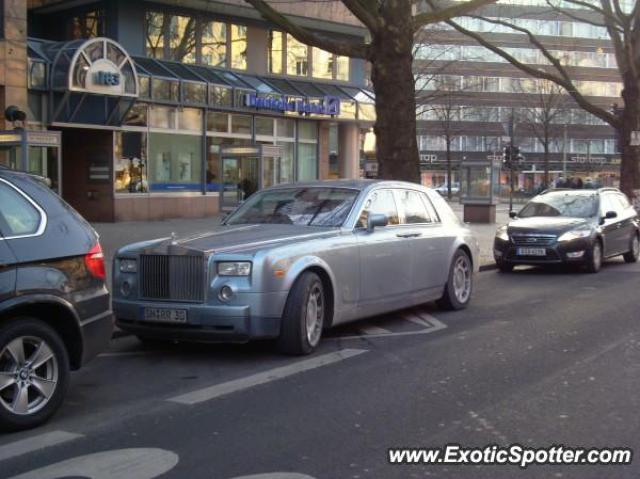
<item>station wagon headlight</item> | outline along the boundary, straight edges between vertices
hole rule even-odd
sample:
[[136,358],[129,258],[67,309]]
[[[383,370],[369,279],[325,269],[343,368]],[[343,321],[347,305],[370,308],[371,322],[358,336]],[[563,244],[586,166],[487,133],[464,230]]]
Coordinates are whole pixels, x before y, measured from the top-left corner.
[[125,273],[136,273],[137,271],[137,263],[135,259],[120,259],[119,262],[119,268],[120,272]]
[[557,241],[560,242],[572,241],[576,239],[585,238],[589,237],[591,234],[591,229],[582,228],[580,229],[576,229],[568,231],[564,233],[559,237]]
[[249,276],[251,273],[251,262],[219,262],[217,266],[218,276]]
[[503,225],[498,228],[496,232],[496,238],[497,238],[504,241],[509,241],[508,231],[508,227],[507,225]]

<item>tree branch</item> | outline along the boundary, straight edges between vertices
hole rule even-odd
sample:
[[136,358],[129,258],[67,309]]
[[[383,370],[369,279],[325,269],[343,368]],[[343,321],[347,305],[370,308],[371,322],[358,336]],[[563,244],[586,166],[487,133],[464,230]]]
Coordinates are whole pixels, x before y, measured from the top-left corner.
[[448,20],[455,17],[464,15],[483,6],[494,3],[498,0],[472,0],[465,2],[461,2],[453,6],[442,9],[438,9],[429,1],[432,11],[414,15],[413,19],[414,31],[418,30],[426,25]]
[[360,0],[342,0],[342,2],[372,33],[376,31],[380,28],[380,23],[379,18],[373,10],[372,12],[372,7],[366,5]]
[[274,9],[267,3],[263,0],[244,0],[250,4],[261,14],[263,18],[289,33],[301,42],[317,47],[335,54],[366,59],[370,56],[370,48],[366,43],[355,40],[351,41],[347,41],[343,39],[336,39],[310,30],[296,24]]

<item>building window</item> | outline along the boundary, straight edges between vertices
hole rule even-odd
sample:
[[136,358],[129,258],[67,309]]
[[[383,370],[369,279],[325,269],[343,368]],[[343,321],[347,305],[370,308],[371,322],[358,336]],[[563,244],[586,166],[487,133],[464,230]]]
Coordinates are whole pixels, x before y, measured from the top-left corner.
[[164,133],[149,133],[149,164],[150,168],[149,175],[151,191],[200,191],[201,185],[202,136]]
[[313,47],[312,50],[312,76],[316,78],[325,79],[332,79],[334,75],[333,71],[334,63],[334,56],[333,54],[318,48]]
[[309,73],[309,68],[308,47],[294,38],[294,37],[288,34],[287,37],[287,50],[286,54],[287,60],[287,75],[307,76]]
[[281,31],[269,31],[268,56],[269,72],[273,74],[280,74],[284,73],[283,68],[284,40],[284,35]]
[[336,80],[349,81],[350,71],[350,61],[349,57],[337,55],[335,60],[336,64]]
[[231,25],[231,68],[243,70],[246,70],[247,66],[247,27],[243,25]]
[[226,65],[227,24],[215,21],[205,22],[201,37],[202,49],[202,57],[201,61],[203,64],[222,67]]
[[196,22],[195,18],[174,15],[170,16],[169,27],[169,46],[168,59],[180,62],[189,63],[196,63]]
[[93,10],[71,17],[69,24],[69,30],[67,38],[71,40],[80,39],[86,39],[93,38],[105,35],[105,18],[103,10]]
[[166,17],[163,13],[155,12],[147,12],[145,24],[146,26],[146,50],[147,56],[158,59],[164,59],[164,44],[165,22]]
[[140,132],[116,132],[115,151],[115,193],[148,193],[148,181],[147,177],[148,173],[146,155],[146,142],[147,138],[146,133]]

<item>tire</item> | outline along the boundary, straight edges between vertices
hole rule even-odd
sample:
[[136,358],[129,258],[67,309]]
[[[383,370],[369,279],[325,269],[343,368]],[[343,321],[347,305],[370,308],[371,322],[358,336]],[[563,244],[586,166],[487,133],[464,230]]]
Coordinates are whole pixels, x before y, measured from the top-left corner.
[[[0,389],[0,431],[16,431],[35,427],[47,421],[60,407],[65,397],[69,382],[69,361],[67,351],[60,337],[52,328],[42,321],[28,317],[18,317],[0,324]],[[18,400],[19,391],[26,391],[26,404]],[[32,368],[30,362],[36,359],[43,362],[39,366]]]
[[512,272],[514,268],[514,264],[505,262],[504,261],[496,260],[496,264],[498,268],[498,270],[502,273],[508,273]]
[[628,252],[623,255],[623,258],[626,263],[633,263],[637,262],[640,256],[640,238],[638,233],[634,233],[630,241],[630,248]]
[[[473,288],[473,270],[471,261],[469,257],[464,251],[459,249],[454,255],[450,267],[448,278],[443,295],[436,303],[441,308],[447,310],[458,310],[466,308],[470,301]],[[463,289],[464,294],[461,294]]]
[[600,240],[595,240],[595,241],[590,251],[588,252],[587,259],[585,266],[585,270],[589,273],[594,274],[599,272],[601,268],[603,257],[602,244]]
[[306,355],[312,353],[319,344],[326,317],[326,298],[322,282],[316,273],[310,272],[304,272],[295,282],[289,294],[281,321],[281,329],[277,344],[280,352],[290,355]]

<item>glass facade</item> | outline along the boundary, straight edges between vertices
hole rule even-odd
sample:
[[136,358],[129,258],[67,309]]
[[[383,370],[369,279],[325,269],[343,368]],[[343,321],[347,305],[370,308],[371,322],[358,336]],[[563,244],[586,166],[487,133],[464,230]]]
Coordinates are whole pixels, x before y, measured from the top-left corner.
[[149,175],[151,191],[201,191],[201,184],[202,136],[193,135],[184,135],[169,133],[163,133],[149,132]]

